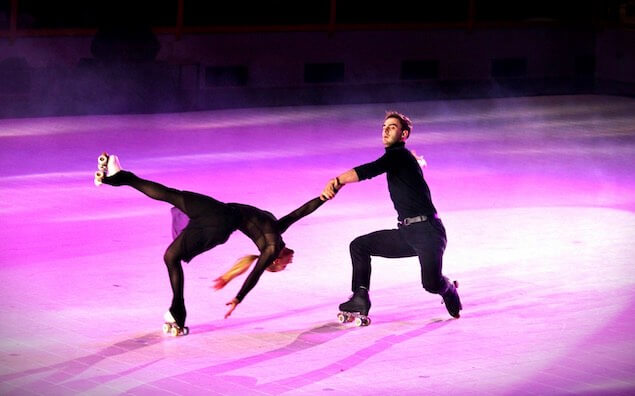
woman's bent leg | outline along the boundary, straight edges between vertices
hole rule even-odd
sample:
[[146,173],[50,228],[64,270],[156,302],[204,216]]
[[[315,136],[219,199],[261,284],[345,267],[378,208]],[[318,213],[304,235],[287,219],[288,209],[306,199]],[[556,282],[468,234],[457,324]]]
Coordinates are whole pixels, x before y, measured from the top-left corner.
[[178,326],[182,328],[185,326],[186,312],[184,301],[184,281],[183,270],[181,262],[183,258],[182,245],[183,232],[171,243],[164,255],[164,260],[169,276],[170,283],[173,294],[170,311]]

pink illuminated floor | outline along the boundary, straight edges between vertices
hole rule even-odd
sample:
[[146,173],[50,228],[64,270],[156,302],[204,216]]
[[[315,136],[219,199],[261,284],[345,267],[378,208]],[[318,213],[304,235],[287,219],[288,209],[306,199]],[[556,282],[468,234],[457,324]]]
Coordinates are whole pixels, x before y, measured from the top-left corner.
[[[481,100],[213,111],[181,114],[76,117],[0,120],[0,395],[132,394],[291,395],[488,395],[635,394],[635,99],[603,96],[558,96]],[[350,271],[348,244],[357,235],[396,225],[384,177],[345,187],[335,199],[289,229],[284,239],[296,252],[294,263],[284,273],[267,273],[228,320],[222,317],[244,278],[237,279],[219,292],[211,288],[212,280],[226,270],[240,255],[256,252],[252,243],[237,231],[226,244],[196,258],[185,267],[189,337],[170,338],[161,334],[162,317],[172,298],[161,254],[171,240],[169,205],[150,200],[131,189],[92,185],[97,155],[105,150],[119,155],[124,168],[173,187],[205,193],[223,201],[253,204],[281,216],[319,194],[329,177],[381,155],[380,127],[385,109],[396,109],[410,115],[416,125],[408,145],[427,158],[425,175],[449,236],[443,272],[459,282],[464,309],[461,319],[452,321],[438,297],[421,289],[417,259],[373,260],[371,327],[360,328],[336,323],[337,305],[349,297]]]

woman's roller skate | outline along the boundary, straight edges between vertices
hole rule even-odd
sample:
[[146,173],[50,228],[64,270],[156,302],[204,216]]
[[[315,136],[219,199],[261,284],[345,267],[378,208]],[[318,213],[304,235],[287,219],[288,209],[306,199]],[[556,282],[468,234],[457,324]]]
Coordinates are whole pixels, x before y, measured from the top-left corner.
[[351,298],[346,302],[339,305],[339,309],[340,311],[337,316],[339,322],[342,323],[354,322],[356,326],[369,326],[372,320],[367,316],[371,306],[371,304],[368,293],[368,289],[361,287],[356,290]]
[[457,289],[459,285],[456,280],[450,282],[449,279],[445,278],[447,283],[447,288],[445,292],[441,294],[444,303],[450,315],[455,318],[460,318],[460,310],[462,309],[462,305],[459,297]]
[[168,334],[175,337],[189,334],[189,327],[185,326],[182,327],[177,324],[176,321],[170,312],[171,311],[167,311],[164,315],[164,320],[165,322],[162,329],[164,334]]
[[98,171],[94,175],[94,182],[96,186],[100,186],[104,181],[104,177],[111,177],[121,171],[121,166],[118,159],[117,155],[109,155],[105,152],[98,157],[98,166],[97,164]]

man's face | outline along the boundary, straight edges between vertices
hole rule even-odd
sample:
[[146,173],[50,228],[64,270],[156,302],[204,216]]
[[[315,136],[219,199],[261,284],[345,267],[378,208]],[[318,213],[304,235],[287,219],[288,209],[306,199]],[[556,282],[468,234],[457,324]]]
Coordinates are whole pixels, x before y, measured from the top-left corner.
[[407,132],[402,130],[402,126],[400,120],[396,118],[390,117],[385,120],[382,127],[382,141],[385,147],[389,147],[396,143],[404,140],[407,136]]

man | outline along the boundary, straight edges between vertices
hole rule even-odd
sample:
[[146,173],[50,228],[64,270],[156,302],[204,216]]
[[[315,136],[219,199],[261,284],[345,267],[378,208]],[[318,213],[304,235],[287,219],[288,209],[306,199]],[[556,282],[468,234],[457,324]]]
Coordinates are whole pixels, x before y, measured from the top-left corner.
[[422,285],[428,292],[441,295],[451,316],[459,318],[462,307],[456,288],[457,284],[442,275],[442,259],[446,243],[446,233],[443,225],[432,202],[429,188],[423,177],[422,171],[414,155],[405,148],[405,142],[411,133],[412,123],[405,115],[395,112],[387,112],[382,128],[382,140],[385,147],[385,154],[375,161],[361,165],[347,171],[328,182],[323,192],[324,197],[331,199],[339,188],[344,185],[372,178],[386,172],[390,195],[398,215],[398,228],[373,232],[357,238],[349,245],[353,268],[352,285],[353,296],[339,307],[342,312],[358,312],[365,317],[368,313],[371,305],[368,294],[371,270],[371,256],[394,258],[418,256],[421,268]]

